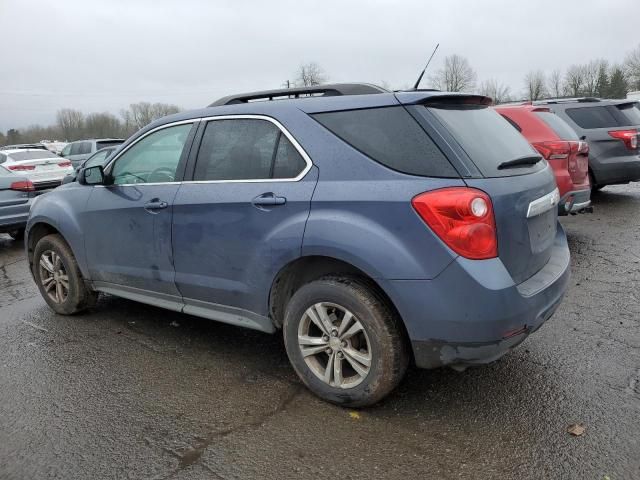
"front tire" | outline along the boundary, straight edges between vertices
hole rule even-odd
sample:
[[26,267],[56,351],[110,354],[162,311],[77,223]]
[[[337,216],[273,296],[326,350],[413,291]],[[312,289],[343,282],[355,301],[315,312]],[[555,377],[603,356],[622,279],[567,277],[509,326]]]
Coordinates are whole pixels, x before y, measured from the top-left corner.
[[87,288],[75,258],[69,246],[59,234],[52,234],[44,237],[38,241],[34,250],[33,276],[43,297],[52,310],[59,314],[70,315],[80,312],[95,305],[98,293]]
[[365,282],[351,278],[337,277],[325,277],[302,286],[293,296],[286,309],[283,327],[286,350],[294,369],[303,382],[311,391],[324,400],[344,406],[361,407],[377,403],[397,386],[404,376],[409,360],[409,355],[403,329],[397,316],[384,300]]

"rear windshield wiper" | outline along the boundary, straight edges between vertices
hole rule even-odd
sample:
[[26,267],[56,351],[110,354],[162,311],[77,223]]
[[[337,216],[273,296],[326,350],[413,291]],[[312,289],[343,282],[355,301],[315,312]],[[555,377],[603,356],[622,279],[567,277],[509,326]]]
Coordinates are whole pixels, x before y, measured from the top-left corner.
[[534,165],[535,164],[542,160],[542,156],[538,155],[526,155],[512,160],[503,162],[499,164],[497,168],[500,170],[510,168],[522,166]]

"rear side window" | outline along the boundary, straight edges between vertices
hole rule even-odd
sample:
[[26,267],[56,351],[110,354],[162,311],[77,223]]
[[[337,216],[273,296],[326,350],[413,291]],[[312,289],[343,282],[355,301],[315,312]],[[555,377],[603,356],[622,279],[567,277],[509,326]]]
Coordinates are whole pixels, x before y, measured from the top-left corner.
[[568,141],[579,140],[579,138],[575,131],[563,120],[557,115],[550,112],[534,112],[536,116],[543,120],[558,136],[560,139]]
[[269,121],[256,119],[211,120],[206,127],[198,154],[194,176],[194,180],[204,181],[241,180],[293,179],[303,172],[306,166],[304,159],[278,127]]
[[457,173],[444,155],[427,134],[402,106],[354,110],[314,114],[313,117],[333,133],[352,146],[374,160],[394,170],[413,175],[436,177],[459,177]]
[[619,111],[625,118],[628,122],[623,126],[633,126],[640,125],[640,112],[639,105],[637,102],[616,105]]
[[434,114],[451,133],[471,160],[485,177],[510,176],[532,173],[544,167],[544,162],[539,162],[533,165],[501,170],[497,167],[502,163],[524,157],[538,154],[518,131],[498,113],[486,106],[472,105],[444,104],[426,106]]
[[619,121],[616,119],[614,111],[606,106],[599,106],[597,107],[570,108],[566,109],[567,115],[579,126],[585,129],[608,128],[616,127],[620,126]]

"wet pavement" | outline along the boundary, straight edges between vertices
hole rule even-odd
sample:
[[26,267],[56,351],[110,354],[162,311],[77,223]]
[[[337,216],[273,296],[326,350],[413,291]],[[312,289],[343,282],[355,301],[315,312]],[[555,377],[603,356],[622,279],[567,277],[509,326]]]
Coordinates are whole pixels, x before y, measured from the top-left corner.
[[[572,286],[556,315],[522,345],[493,365],[457,373],[448,369],[432,371],[411,370],[399,389],[379,406],[355,412],[321,402],[304,389],[290,367],[280,338],[105,296],[92,312],[74,317],[56,316],[46,307],[28,273],[21,245],[0,234],[0,479],[79,478],[185,479],[318,478],[362,479],[387,478],[488,479],[640,479],[640,184],[631,187],[608,187],[595,199],[595,213],[562,219],[572,250]],[[587,428],[582,437],[569,436],[566,427],[577,422]]]

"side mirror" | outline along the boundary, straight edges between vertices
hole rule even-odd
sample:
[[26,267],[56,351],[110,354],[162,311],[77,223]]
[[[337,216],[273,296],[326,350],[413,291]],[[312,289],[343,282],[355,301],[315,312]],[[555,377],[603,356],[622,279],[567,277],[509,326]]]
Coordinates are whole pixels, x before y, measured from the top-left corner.
[[64,152],[60,152],[58,155],[63,158],[65,157],[65,153]]
[[81,169],[78,173],[78,183],[85,185],[101,185],[105,184],[105,175],[102,166],[98,165],[89,168]]

